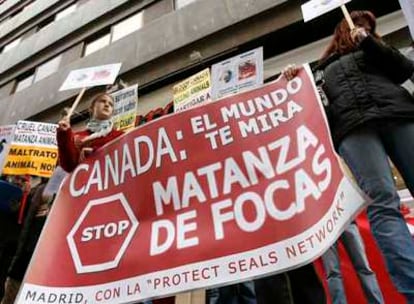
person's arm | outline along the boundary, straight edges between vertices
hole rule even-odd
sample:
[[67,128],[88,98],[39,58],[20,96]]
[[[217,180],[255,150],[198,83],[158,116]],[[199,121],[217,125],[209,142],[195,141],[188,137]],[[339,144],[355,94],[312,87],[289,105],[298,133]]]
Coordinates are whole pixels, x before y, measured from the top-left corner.
[[63,119],[59,122],[59,126],[57,130],[57,139],[59,158],[59,163],[62,168],[67,172],[71,172],[75,169],[79,162],[80,153],[75,144],[74,135],[72,130],[68,121]]
[[356,42],[359,43],[360,47],[369,57],[369,58],[375,62],[377,67],[381,69],[384,73],[388,75],[393,82],[401,84],[412,76],[414,72],[414,64],[396,49],[381,42],[365,32],[362,28],[357,28],[351,35]]

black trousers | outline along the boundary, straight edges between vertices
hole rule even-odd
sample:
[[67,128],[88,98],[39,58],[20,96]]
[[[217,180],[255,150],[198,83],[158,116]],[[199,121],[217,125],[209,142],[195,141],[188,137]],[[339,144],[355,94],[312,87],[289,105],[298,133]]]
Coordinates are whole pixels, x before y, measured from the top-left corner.
[[299,268],[283,273],[260,279],[255,280],[255,286],[257,302],[259,304],[326,304],[326,296],[321,282],[312,264],[308,264]]
[[4,294],[4,286],[7,276],[10,265],[13,258],[16,252],[18,239],[20,234],[21,226],[17,224],[16,215],[0,212],[0,300]]
[[17,281],[22,281],[26,271],[29,265],[30,261],[35,249],[46,219],[46,217],[35,217],[32,221],[29,226],[24,228],[22,232],[18,241],[18,246],[17,251],[12,261],[9,269],[8,276]]
[[9,242],[3,242],[0,246],[0,299],[3,298],[4,294],[4,288],[6,279],[8,274],[8,270],[13,258],[16,251],[17,246],[17,242],[13,243]]

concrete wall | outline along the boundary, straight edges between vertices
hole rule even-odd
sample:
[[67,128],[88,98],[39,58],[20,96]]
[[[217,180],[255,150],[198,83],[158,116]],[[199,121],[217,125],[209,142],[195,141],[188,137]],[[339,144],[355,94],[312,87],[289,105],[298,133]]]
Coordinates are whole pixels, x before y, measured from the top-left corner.
[[20,2],[22,1],[20,0],[9,0],[7,1],[0,6],[0,15],[4,14],[5,12],[11,8],[16,5]]
[[[7,52],[0,55],[0,73],[3,73],[18,64],[57,42],[77,30],[128,1],[129,0],[107,0],[105,1],[89,1],[78,8],[75,13],[71,14],[70,17],[64,18],[54,22],[53,25],[45,27],[35,34],[20,43],[14,52]],[[56,2],[60,0],[37,0],[41,3],[46,2]],[[16,16],[15,18],[23,14],[21,18],[25,17],[22,11],[22,13]],[[33,6],[38,2],[36,1]]]
[[[14,87],[15,83],[15,81],[12,81],[4,85],[0,88],[0,100],[4,99],[8,100],[8,98]],[[6,107],[6,104],[0,104],[0,109],[3,109],[3,107]],[[4,101],[5,103],[8,101]]]
[[[37,0],[29,5],[21,12],[13,17],[9,19],[1,26],[0,31],[0,39],[7,35],[40,14],[49,8],[62,1],[56,0]],[[10,1],[6,1],[6,5],[7,3]]]
[[[43,41],[49,39],[49,35],[59,35],[55,32],[59,29],[60,20],[52,23],[42,29],[26,40],[21,42],[17,48],[18,52],[23,53],[22,60],[17,63],[11,68],[3,73],[0,73],[0,86],[13,80],[18,77],[23,73],[34,68],[45,61],[63,52],[77,44],[82,43],[99,31],[106,28],[136,11],[156,1],[154,0],[143,0],[132,2],[115,14],[109,10],[106,12],[106,16],[101,16],[84,26],[78,28],[61,39],[57,39],[51,38],[57,41],[38,51],[32,51],[33,55],[24,54],[24,49],[28,50],[35,49],[35,45],[38,40]],[[77,14],[75,13],[61,20],[71,20]],[[169,2],[170,0],[162,0]],[[79,3],[80,7],[83,4]]]
[[[76,96],[77,90],[61,92],[57,91],[71,69],[106,64],[116,62],[122,62],[121,75],[133,70],[141,75],[137,77],[140,84],[144,84],[178,68],[176,61],[165,59],[166,55],[193,43],[212,34],[224,30],[232,25],[240,22],[277,6],[286,1],[282,0],[209,0],[207,1],[197,1],[181,9],[165,15],[146,25],[140,30],[87,57],[82,58],[63,67],[56,73],[49,77],[36,83],[29,88],[6,98],[0,101],[3,104],[8,104],[8,109],[0,112],[0,123],[4,124],[27,118],[46,110]],[[256,20],[258,26],[246,28],[240,27],[233,28],[234,32],[221,35],[222,40],[212,39],[204,43],[205,56],[211,56],[264,33],[285,26],[290,23],[301,19],[299,7],[295,5],[289,9],[273,10],[273,14],[262,16]],[[180,65],[189,65],[188,53],[179,61]],[[45,45],[47,40],[53,38],[43,37],[33,46]],[[0,55],[0,64],[3,64],[3,70],[10,63],[3,61]],[[180,49],[179,55],[173,53],[171,58],[180,57],[182,53]],[[104,1],[119,4],[122,0]],[[136,68],[145,65],[143,69]],[[69,31],[64,29],[62,24],[62,31]],[[99,6],[93,9],[99,10]],[[25,48],[24,52],[30,52]]]

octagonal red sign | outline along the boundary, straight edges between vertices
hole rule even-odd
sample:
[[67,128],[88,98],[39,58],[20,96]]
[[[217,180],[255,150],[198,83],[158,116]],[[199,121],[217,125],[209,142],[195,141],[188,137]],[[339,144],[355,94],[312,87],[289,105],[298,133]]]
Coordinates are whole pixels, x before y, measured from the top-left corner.
[[81,215],[67,236],[67,240],[75,267],[78,273],[83,273],[96,272],[117,267],[131,240],[139,224],[128,203],[122,192],[111,196],[89,201]]

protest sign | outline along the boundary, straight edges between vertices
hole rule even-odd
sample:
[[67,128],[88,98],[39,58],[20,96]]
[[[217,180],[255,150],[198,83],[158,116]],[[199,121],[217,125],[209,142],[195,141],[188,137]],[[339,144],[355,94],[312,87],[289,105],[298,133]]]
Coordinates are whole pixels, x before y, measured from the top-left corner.
[[57,126],[56,124],[27,121],[18,121],[14,133],[12,142],[4,163],[3,174],[18,175],[26,175],[24,174],[46,177],[50,177],[51,176],[56,165],[58,154],[57,150],[56,133]]
[[307,2],[301,6],[304,22],[307,22],[328,12],[332,10],[342,6],[347,3],[351,1],[352,0],[312,0]]
[[263,47],[258,48],[223,61],[212,66],[212,97],[214,100],[233,94],[242,92],[259,87],[263,85]]
[[112,119],[114,124],[114,128],[118,130],[127,130],[135,126],[135,121],[137,113],[138,91],[138,83],[136,85],[117,91],[111,94],[114,99],[114,110]]
[[205,288],[280,272],[311,262],[332,245],[347,224],[363,206],[363,199],[342,172],[333,149],[324,112],[308,67],[301,70],[296,78],[288,82],[284,78],[258,89],[159,119],[135,129],[99,150],[65,179],[54,205],[23,283],[16,303],[43,303],[44,299],[64,298],[74,303],[123,303],[164,296],[198,288]]
[[3,126],[0,126],[0,172],[2,172],[2,167],[3,169],[5,159],[8,153],[14,132],[15,125],[7,125]]
[[57,165],[46,185],[43,192],[43,195],[46,196],[52,197],[57,194],[63,180],[68,174],[62,167],[58,166]]
[[90,67],[71,71],[62,85],[58,91],[61,91],[79,88],[84,88],[96,86],[101,85],[113,84],[118,74],[121,67],[121,63],[112,64],[92,67]]
[[179,112],[196,106],[204,104],[211,101],[211,87],[210,72],[208,68],[200,72],[173,86],[174,112]]

